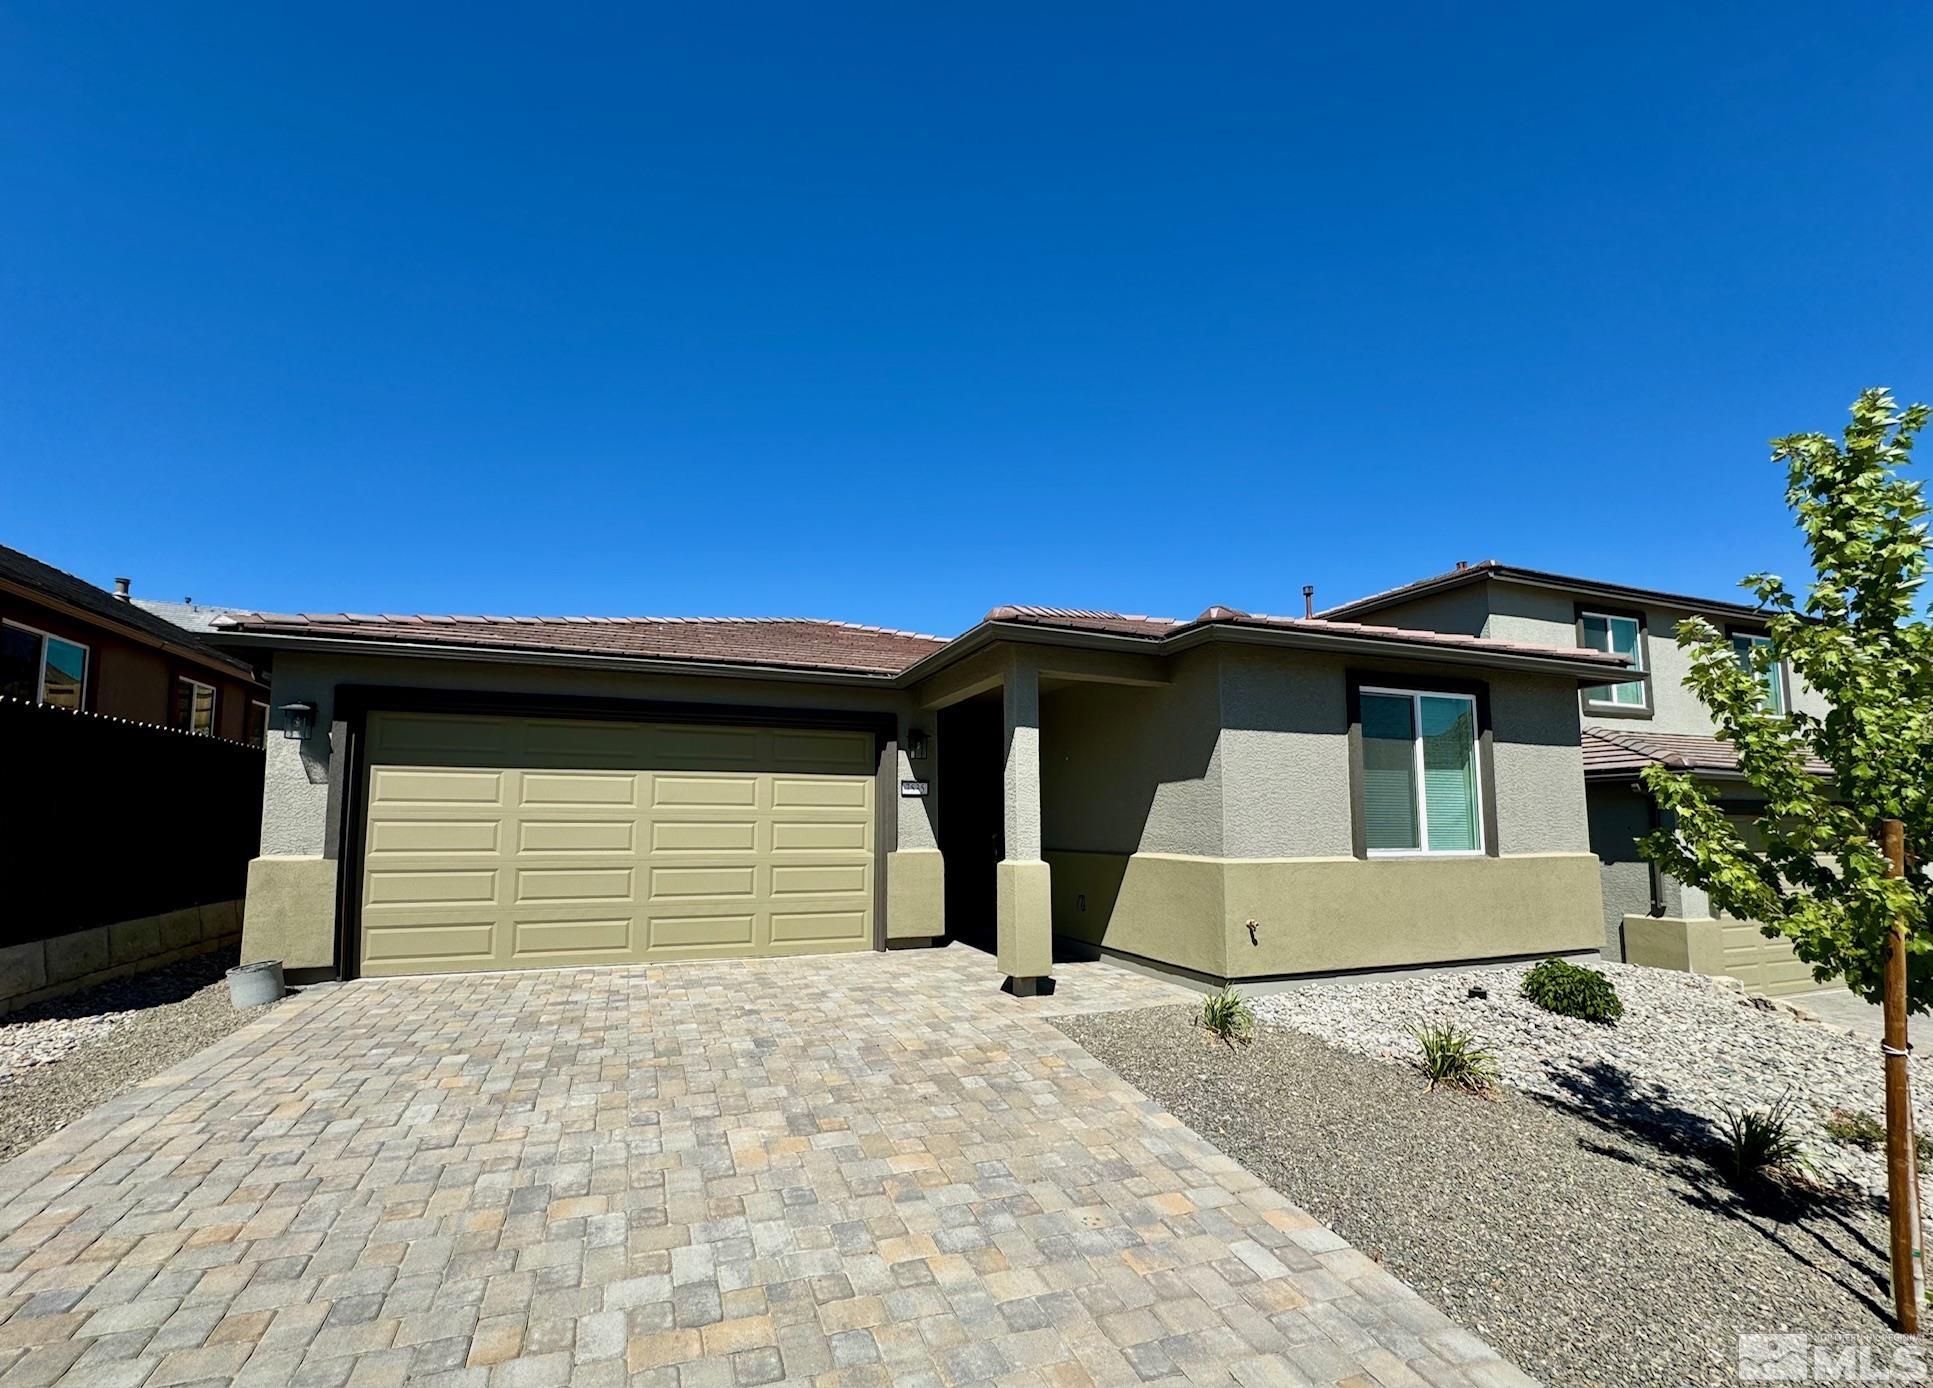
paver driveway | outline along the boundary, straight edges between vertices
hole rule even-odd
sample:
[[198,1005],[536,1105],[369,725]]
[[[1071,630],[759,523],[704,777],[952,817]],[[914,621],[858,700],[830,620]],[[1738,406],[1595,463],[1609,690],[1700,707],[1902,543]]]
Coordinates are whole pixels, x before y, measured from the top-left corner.
[[1020,1000],[999,992],[990,960],[958,946],[941,952],[362,982],[309,992],[0,1169],[0,1383],[438,1384],[516,1388],[550,1385],[1137,1383],[1519,1384],[1518,1371],[1115,1076],[1043,1020],[1049,1014],[1177,1001],[1186,993],[1104,964],[1064,967],[1055,996]]

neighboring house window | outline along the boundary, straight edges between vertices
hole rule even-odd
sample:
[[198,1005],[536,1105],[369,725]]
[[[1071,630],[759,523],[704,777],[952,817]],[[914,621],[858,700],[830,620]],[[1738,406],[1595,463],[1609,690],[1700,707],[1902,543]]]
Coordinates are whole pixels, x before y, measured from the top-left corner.
[[10,623],[0,627],[0,694],[78,711],[84,707],[88,647],[34,629]]
[[261,700],[250,700],[248,707],[245,741],[258,746],[265,745],[269,706]]
[[[1757,674],[1764,691],[1763,705],[1766,712],[1782,716],[1786,711],[1784,675],[1781,663],[1759,655],[1760,650],[1769,652],[1771,641],[1767,635],[1749,633],[1733,633],[1731,639],[1736,658],[1743,669]],[[1756,660],[1766,658],[1768,662],[1762,670],[1756,668]]]
[[1361,693],[1365,843],[1369,854],[1474,853],[1482,850],[1476,701],[1467,695],[1364,688]]
[[215,728],[216,692],[215,687],[185,678],[178,679],[176,689],[175,726],[200,735],[213,735]]
[[[1631,616],[1585,612],[1579,615],[1582,644],[1590,649],[1626,656],[1631,660],[1633,670],[1645,669],[1641,621]],[[1585,689],[1586,706],[1593,708],[1643,710],[1648,707],[1646,684],[1641,680]]]

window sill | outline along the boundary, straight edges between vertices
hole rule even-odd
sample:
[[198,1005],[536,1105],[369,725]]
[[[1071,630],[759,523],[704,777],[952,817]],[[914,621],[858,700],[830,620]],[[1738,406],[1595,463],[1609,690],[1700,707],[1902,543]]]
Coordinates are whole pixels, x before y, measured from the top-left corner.
[[1365,851],[1368,859],[1451,859],[1480,858],[1489,856],[1486,850],[1480,848],[1471,850],[1384,849],[1380,850],[1372,849]]
[[1598,717],[1614,719],[1649,720],[1655,716],[1655,710],[1648,706],[1639,706],[1603,704],[1585,700],[1582,704],[1584,714],[1589,717]]

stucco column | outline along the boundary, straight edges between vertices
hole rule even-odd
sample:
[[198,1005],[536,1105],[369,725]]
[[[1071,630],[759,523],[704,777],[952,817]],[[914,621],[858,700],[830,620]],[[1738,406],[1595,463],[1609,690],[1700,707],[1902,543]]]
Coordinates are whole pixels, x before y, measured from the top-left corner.
[[1050,866],[1042,859],[1042,828],[1040,776],[1040,699],[1038,670],[1027,653],[1016,651],[1003,679],[1004,737],[1003,794],[1003,858],[997,867],[996,914],[997,963],[1001,972],[1009,977],[1017,996],[1036,992],[1038,980],[1051,975],[1052,951],[1051,884]]

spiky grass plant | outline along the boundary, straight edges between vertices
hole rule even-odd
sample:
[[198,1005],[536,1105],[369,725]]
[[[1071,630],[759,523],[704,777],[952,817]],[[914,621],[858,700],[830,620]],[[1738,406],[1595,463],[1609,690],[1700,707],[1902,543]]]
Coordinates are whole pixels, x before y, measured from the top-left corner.
[[1494,1087],[1498,1077],[1494,1056],[1483,1048],[1476,1037],[1450,1022],[1414,1026],[1410,1029],[1420,1047],[1419,1065],[1430,1082],[1430,1088],[1447,1087],[1474,1094],[1488,1094]]
[[1197,1019],[1200,1026],[1226,1043],[1233,1044],[1247,1041],[1252,1037],[1255,1021],[1253,1011],[1248,1001],[1231,987],[1223,990],[1204,999]]

